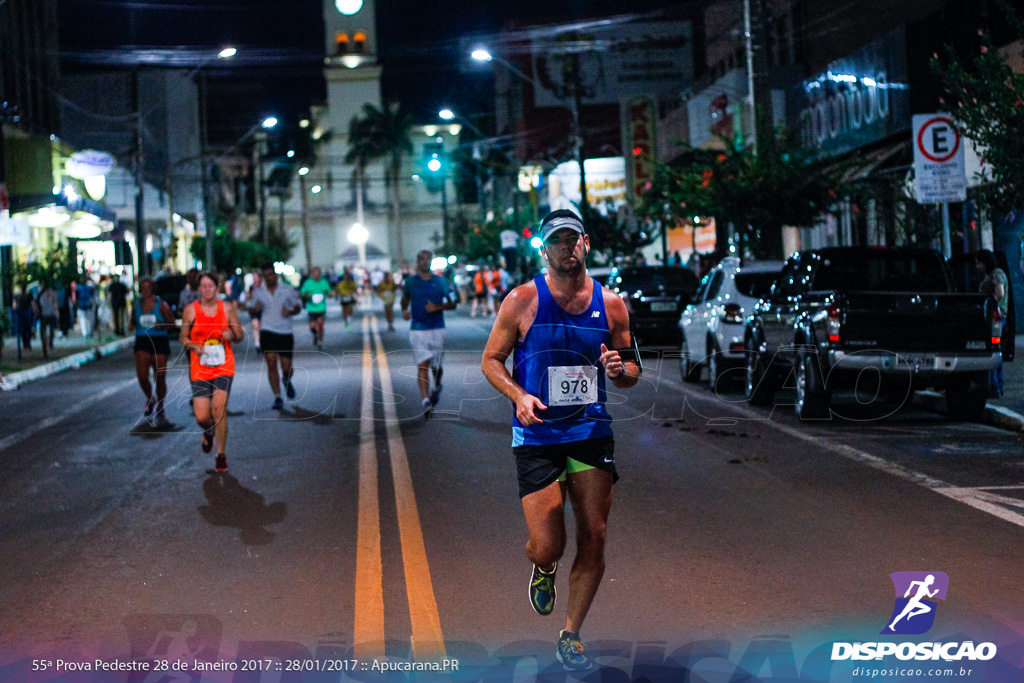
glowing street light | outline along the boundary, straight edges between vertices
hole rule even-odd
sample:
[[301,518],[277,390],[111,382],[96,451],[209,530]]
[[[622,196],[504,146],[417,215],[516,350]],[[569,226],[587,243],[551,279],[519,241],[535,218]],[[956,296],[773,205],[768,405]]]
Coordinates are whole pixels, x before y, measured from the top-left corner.
[[229,46],[223,49],[218,53],[218,57],[224,59],[231,58],[237,54],[237,49]]
[[471,56],[474,60],[488,62],[492,60],[492,55],[488,50],[481,48],[477,48],[472,51]]
[[450,109],[446,108],[439,111],[439,117],[444,120],[451,120],[455,118],[455,113]]
[[304,176],[308,174],[310,169],[309,168],[304,166],[299,169],[298,173],[300,176]]
[[322,191],[322,187],[319,185],[315,185],[311,188],[311,192],[314,194],[318,194]]
[[365,246],[369,236],[369,232],[362,224],[357,222],[352,227],[347,234],[348,241],[357,246],[359,257],[360,265],[365,265]]
[[278,123],[278,118],[271,116],[263,120],[262,125],[263,129],[269,129],[274,128]]

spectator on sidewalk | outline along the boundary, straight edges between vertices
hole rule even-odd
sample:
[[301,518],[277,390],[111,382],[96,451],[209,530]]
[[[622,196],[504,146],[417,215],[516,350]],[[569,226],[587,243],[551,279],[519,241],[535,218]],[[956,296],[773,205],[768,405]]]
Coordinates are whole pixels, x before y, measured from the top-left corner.
[[109,300],[112,313],[112,320],[114,331],[117,336],[124,336],[125,332],[125,325],[128,288],[119,277],[113,277],[110,282],[108,289]]
[[[1008,314],[1009,294],[1009,283],[1007,274],[1000,268],[993,252],[987,249],[980,249],[976,255],[976,268],[983,275],[983,279],[979,286],[980,293],[992,296],[996,299],[1002,321],[1003,329],[1005,329]],[[1002,356],[1000,355],[998,367],[990,371],[990,397],[995,398],[1002,396],[1004,392],[1003,379],[1003,365]]]
[[84,277],[82,282],[77,287],[77,316],[83,337],[87,338],[91,336],[94,330],[94,297],[95,289],[88,277]]
[[55,332],[58,325],[58,320],[60,313],[60,304],[58,294],[51,286],[49,281],[45,279],[38,297],[38,302],[40,317],[40,339],[44,357],[48,359],[48,349],[53,350]]

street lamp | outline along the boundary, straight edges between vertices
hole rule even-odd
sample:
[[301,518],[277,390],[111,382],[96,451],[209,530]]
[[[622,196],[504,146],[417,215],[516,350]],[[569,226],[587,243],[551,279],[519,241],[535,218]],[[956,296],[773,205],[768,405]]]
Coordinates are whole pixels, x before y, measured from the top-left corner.
[[[555,89],[554,93],[558,98],[568,98],[572,125],[572,141],[574,158],[578,163],[580,171],[580,182],[581,204],[587,204],[587,198],[583,149],[579,113],[583,88],[581,82],[578,54],[572,54],[572,60],[571,76],[567,77],[567,82],[564,87]],[[475,61],[486,62],[497,61],[522,80],[531,84],[536,88],[542,86],[539,82],[519,69],[513,64],[482,47],[478,47],[472,51],[471,56]]]
[[350,242],[358,247],[360,265],[365,267],[366,263],[365,252],[365,245],[369,237],[367,229],[360,223],[355,223],[347,233],[347,237]]
[[259,229],[262,243],[267,245],[268,237],[266,223],[266,198],[264,194],[263,156],[266,152],[267,133],[263,131],[273,129],[278,123],[278,119],[273,116],[268,116],[259,124],[265,130],[256,132],[256,143],[254,147],[254,152],[256,169],[256,197],[258,204]]
[[[438,116],[442,119],[448,121],[458,119],[472,130],[482,139],[487,139],[488,136],[468,119],[459,115],[449,108],[444,108],[438,112]],[[476,174],[474,172],[477,191],[477,199],[480,212],[480,220],[482,224],[485,220],[486,214],[483,199],[483,182],[478,168]],[[479,162],[482,157],[481,149],[479,141],[474,141],[473,146],[473,158]],[[428,167],[432,172],[437,170],[430,167],[428,162]]]
[[[212,221],[208,221],[209,206],[208,199],[208,165],[206,160],[208,141],[207,100],[206,75],[203,71],[200,75],[200,140],[202,209],[198,220],[200,231],[204,234],[205,244],[204,268],[212,273],[214,266],[214,230]],[[238,53],[236,48],[228,46],[224,48],[216,56],[221,59],[230,59]],[[212,60],[207,60],[196,67],[190,75],[194,75],[204,66]]]

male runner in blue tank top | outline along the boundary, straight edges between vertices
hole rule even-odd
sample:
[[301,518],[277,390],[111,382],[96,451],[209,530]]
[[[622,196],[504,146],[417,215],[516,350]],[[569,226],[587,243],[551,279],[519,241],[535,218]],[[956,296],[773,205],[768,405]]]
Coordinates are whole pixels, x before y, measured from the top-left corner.
[[[548,215],[538,228],[549,272],[513,290],[503,302],[483,355],[482,369],[489,382],[514,403],[513,448],[518,473],[520,496],[529,532],[526,555],[534,565],[529,588],[530,605],[541,615],[551,614],[555,601],[555,571],[565,548],[564,503],[567,495],[573,506],[577,525],[578,548],[569,577],[569,594],[565,626],[559,636],[556,655],[567,670],[583,670],[592,665],[578,634],[603,576],[606,524],[612,500],[612,486],[616,478],[611,420],[606,408],[605,378],[622,390],[636,385],[642,368],[630,357],[619,353],[631,345],[628,315],[624,301],[586,275],[585,258],[591,245],[581,220],[573,211],[557,210]],[[510,375],[504,363],[513,352],[513,371]]]

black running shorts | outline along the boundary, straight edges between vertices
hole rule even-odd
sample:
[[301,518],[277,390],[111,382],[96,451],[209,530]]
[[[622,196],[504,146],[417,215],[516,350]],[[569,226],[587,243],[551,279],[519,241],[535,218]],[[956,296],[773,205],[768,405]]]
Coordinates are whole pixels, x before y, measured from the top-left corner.
[[541,490],[558,480],[567,470],[572,471],[569,461],[570,458],[580,464],[609,472],[613,477],[613,483],[619,479],[614,461],[614,437],[602,437],[553,445],[528,445],[513,447],[513,453],[516,461],[520,498]]
[[260,336],[260,346],[264,353],[275,353],[287,358],[291,359],[293,355],[294,337],[292,334],[281,334],[265,331],[261,331]]
[[191,379],[190,381],[193,399],[200,398],[212,398],[215,390],[223,391],[230,393],[233,377],[229,376],[222,376],[209,380],[201,380]]
[[170,349],[169,338],[166,336],[159,336],[137,335],[135,339],[134,352],[142,352],[154,355],[170,356]]

